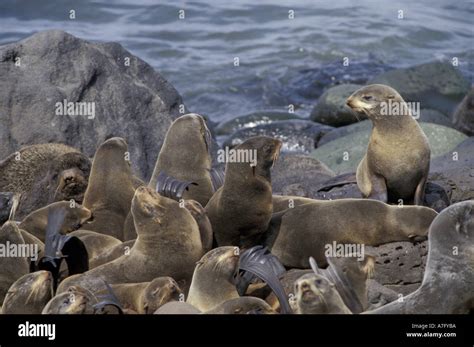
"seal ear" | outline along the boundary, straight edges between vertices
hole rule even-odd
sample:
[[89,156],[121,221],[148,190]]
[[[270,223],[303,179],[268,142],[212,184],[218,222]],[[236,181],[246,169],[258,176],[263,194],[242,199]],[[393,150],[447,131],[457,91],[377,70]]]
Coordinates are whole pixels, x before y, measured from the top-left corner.
[[366,254],[364,258],[365,259],[360,262],[359,263],[359,267],[361,267],[361,269],[367,276],[367,278],[372,278],[374,274],[375,258],[374,256]]

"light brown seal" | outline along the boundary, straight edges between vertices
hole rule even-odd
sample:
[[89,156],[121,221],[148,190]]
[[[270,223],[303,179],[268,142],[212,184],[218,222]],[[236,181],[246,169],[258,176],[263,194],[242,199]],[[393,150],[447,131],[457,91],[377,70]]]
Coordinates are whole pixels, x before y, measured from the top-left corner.
[[42,311],[42,314],[94,314],[95,312],[93,305],[98,303],[97,297],[87,290],[78,286],[70,286],[65,292],[55,295],[45,306]]
[[401,198],[405,204],[413,203],[420,206],[423,202],[425,185],[427,180],[430,163],[430,147],[426,136],[412,115],[406,103],[396,90],[388,86],[379,84],[374,84],[363,87],[352,94],[347,100],[347,105],[357,112],[366,114],[373,124],[373,128],[366,153],[357,169],[357,184],[364,197],[372,198],[386,202],[397,202]]

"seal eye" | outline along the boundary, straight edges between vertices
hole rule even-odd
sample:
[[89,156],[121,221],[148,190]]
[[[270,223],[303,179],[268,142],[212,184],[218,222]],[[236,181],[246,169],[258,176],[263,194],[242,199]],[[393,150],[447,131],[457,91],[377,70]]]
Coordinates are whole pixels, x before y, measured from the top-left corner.
[[322,280],[320,279],[316,279],[318,280],[315,280],[316,285],[320,285],[319,286],[322,284]]
[[373,96],[369,95],[364,95],[362,98],[367,101],[369,101],[373,100]]

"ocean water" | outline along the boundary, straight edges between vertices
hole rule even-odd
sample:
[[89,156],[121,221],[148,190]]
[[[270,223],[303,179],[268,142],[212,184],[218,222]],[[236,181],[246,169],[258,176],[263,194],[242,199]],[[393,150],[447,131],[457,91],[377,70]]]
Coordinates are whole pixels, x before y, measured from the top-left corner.
[[[472,81],[474,54],[474,0],[396,0],[392,1],[376,0],[349,1],[345,0],[238,0],[234,1],[202,0],[184,1],[112,0],[28,0],[22,1],[0,0],[0,44],[16,41],[42,30],[61,29],[82,38],[93,41],[115,41],[150,64],[174,85],[191,111],[206,115],[217,122],[254,111],[268,109],[285,111],[291,103],[297,113],[306,117],[324,90],[332,85],[347,82],[363,83],[378,73],[397,67],[405,67],[436,60],[448,60],[458,56],[462,73]],[[76,19],[69,19],[70,10],[75,10]],[[349,66],[343,66],[343,57],[349,57]],[[236,57],[240,63],[235,67]]]

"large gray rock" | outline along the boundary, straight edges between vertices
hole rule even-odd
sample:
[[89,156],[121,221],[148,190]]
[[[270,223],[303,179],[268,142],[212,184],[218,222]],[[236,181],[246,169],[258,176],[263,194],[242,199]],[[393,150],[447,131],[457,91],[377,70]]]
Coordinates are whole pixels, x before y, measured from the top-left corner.
[[263,124],[250,128],[244,128],[237,131],[227,138],[224,142],[224,146],[233,147],[242,143],[248,138],[256,136],[266,136],[276,138],[283,142],[282,148],[282,152],[310,153],[316,147],[317,143],[322,136],[334,128],[306,120],[284,120],[282,121],[277,121],[267,124]]
[[468,81],[462,75],[459,70],[449,63],[439,62],[431,62],[408,68],[392,70],[381,74],[371,80],[366,84],[383,84],[391,86],[401,94],[405,101],[416,102],[420,102],[422,108],[436,109],[446,114],[451,114],[453,110],[469,90],[470,86]]
[[[363,124],[355,124],[347,127],[359,127],[363,129],[353,133],[349,131],[348,135],[333,140],[315,149],[310,155],[324,163],[337,174],[348,172],[355,172],[359,163],[366,151],[370,135],[371,127],[369,121]],[[454,129],[431,123],[420,123],[421,127],[428,138],[431,150],[431,157],[434,158],[449,152],[460,143],[465,140],[467,136]]]
[[470,136],[474,136],[474,88],[471,88],[470,92],[465,96],[461,103],[456,110],[453,116],[453,121],[455,129],[456,128],[462,132]]
[[[109,137],[118,136],[125,138],[129,144],[130,158],[135,170],[145,179],[150,176],[166,132],[173,119],[179,116],[179,106],[182,102],[181,97],[172,85],[168,82],[149,65],[123,48],[119,43],[93,43],[75,37],[62,31],[45,31],[33,35],[21,41],[0,47],[0,125],[1,159],[23,146],[48,142],[58,142],[67,144],[79,149],[88,156],[93,156],[98,145]],[[95,119],[90,119],[86,116],[56,115],[56,103],[65,101],[70,102],[82,102],[95,103]],[[128,58],[130,63],[127,67]]]
[[355,91],[362,87],[361,85],[353,84],[344,84],[332,87],[325,92],[318,100],[317,104],[313,109],[310,116],[311,119],[316,122],[337,127],[357,122],[360,119],[366,119],[365,115],[356,115],[346,104],[347,98]]
[[375,256],[374,280],[388,288],[404,295],[408,294],[416,290],[421,284],[423,278],[426,261],[427,251],[427,241],[416,244],[408,242],[397,242],[389,243],[376,247],[372,247],[366,246],[365,253]]
[[316,188],[325,181],[334,176],[334,174],[327,166],[315,159],[305,155],[287,154],[282,154],[272,170],[272,188],[274,194],[291,195],[310,197],[316,194]]

